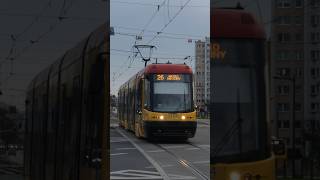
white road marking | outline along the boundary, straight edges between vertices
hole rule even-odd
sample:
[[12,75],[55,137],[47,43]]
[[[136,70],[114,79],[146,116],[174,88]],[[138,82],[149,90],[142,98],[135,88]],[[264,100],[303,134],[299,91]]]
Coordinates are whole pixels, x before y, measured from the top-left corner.
[[[111,176],[110,179],[113,180],[119,179],[126,180],[134,179],[138,180],[151,179],[156,179],[161,180],[164,178],[157,172],[152,171],[134,170],[121,170],[119,171],[111,172]],[[176,175],[170,174],[169,177],[172,180],[192,180],[197,178],[190,176],[186,176]]]
[[209,166],[210,161],[195,161],[197,162],[193,162],[193,164],[208,164]]
[[211,126],[204,124],[198,124],[197,126],[198,128],[202,128],[206,127],[206,128]]
[[110,143],[114,143],[123,142],[129,141],[125,138],[121,137],[110,137]]
[[[176,165],[167,164],[169,165],[161,165],[162,168],[173,167]],[[154,167],[152,166],[149,166],[145,168],[149,169],[154,169]]]
[[200,148],[187,148],[186,150],[190,151],[189,150],[191,151],[192,150],[200,150]]
[[149,171],[135,170],[120,170],[122,171],[111,172],[111,177],[110,179],[144,179],[158,179],[162,180],[163,179],[158,172]]
[[112,156],[125,155],[129,153],[113,153],[115,154],[110,154],[110,156]]
[[150,150],[152,151],[147,151],[148,153],[152,153],[165,152],[164,150]]
[[163,146],[164,148],[169,149],[183,148],[186,148],[186,146],[182,146],[176,145],[178,146]]
[[200,147],[206,148],[210,148],[210,145],[197,145]]
[[119,124],[117,123],[112,123],[111,122],[110,127],[113,128],[119,127]]
[[124,137],[129,140],[130,143],[134,145],[134,147],[136,147],[138,151],[144,155],[149,162],[153,165],[163,178],[163,180],[170,180],[169,176],[167,174],[157,162],[153,159],[139,146],[133,141],[130,139],[122,132],[118,129],[116,129],[118,132],[119,133]]
[[132,147],[134,148],[116,148],[116,150],[135,150],[137,148]]

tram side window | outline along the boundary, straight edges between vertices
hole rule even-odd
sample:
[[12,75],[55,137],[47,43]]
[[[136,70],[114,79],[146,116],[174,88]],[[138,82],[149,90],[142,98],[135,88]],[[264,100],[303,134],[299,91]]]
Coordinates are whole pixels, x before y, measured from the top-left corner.
[[136,104],[137,102],[136,106],[137,104],[137,109],[140,110],[141,110],[141,94],[143,86],[142,85],[142,80],[139,80],[138,87],[137,95],[137,99]]
[[150,109],[150,81],[147,79],[145,79],[144,84],[144,108],[149,109]]

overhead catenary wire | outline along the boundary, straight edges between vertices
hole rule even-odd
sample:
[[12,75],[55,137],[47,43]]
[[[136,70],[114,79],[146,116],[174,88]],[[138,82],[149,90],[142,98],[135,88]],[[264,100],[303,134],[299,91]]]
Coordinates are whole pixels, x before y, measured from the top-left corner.
[[[126,5],[133,5],[148,6],[157,7],[158,5],[159,4],[151,3],[147,3],[135,2],[123,1],[119,1],[111,0],[111,3]],[[189,6],[185,6],[188,8],[208,8],[208,5],[187,5]],[[181,5],[169,5],[169,3],[166,5],[169,7],[181,8]]]
[[[158,13],[161,7],[165,4],[166,0],[163,0],[163,2],[161,4],[157,5],[157,8],[150,18],[141,30],[138,36],[141,36],[156,16]],[[130,67],[132,64],[134,60],[137,55],[138,54],[132,54],[130,57],[130,55],[128,56],[129,64],[128,68],[130,68]],[[124,73],[120,71],[119,70],[118,74],[114,74],[114,77],[118,77],[119,78]],[[137,38],[136,40],[135,38],[134,45],[136,45],[137,42]],[[113,78],[113,83],[116,79],[117,78]],[[132,53],[134,53],[133,51],[132,49]],[[134,46],[132,47],[133,49],[134,47]],[[125,64],[122,65],[125,66]]]
[[168,25],[172,23],[173,21],[182,11],[191,0],[188,0],[179,10],[173,17],[173,18],[170,19],[169,22],[164,25],[160,30],[161,31],[158,31],[152,39],[147,42],[147,44],[150,44],[153,40],[157,38],[157,36],[163,32],[168,26]]
[[[43,14],[46,10],[47,8],[51,6],[52,0],[49,0],[48,3],[46,3],[41,12],[37,15],[35,17],[27,26],[25,26],[21,32],[17,34],[16,35],[12,34],[10,36],[12,40],[11,47],[9,49],[8,56],[7,54],[6,59],[10,59],[10,56],[13,54],[15,46],[16,46],[16,40],[17,40],[25,33],[37,22],[38,22],[38,17]],[[1,14],[3,14],[2,12]]]
[[[95,20],[102,20],[106,18],[96,17],[92,17],[74,16],[56,15],[45,15],[37,16],[36,14],[22,13],[6,13],[8,12],[2,13],[0,11],[0,15],[4,16],[17,17],[35,17],[37,18],[37,22],[41,19],[63,19],[68,20],[66,19],[75,20],[84,20],[88,21]],[[14,37],[19,38],[20,38],[23,33],[25,33],[26,30],[25,30]],[[10,36],[10,34],[5,34],[6,36]]]
[[[162,34],[175,35],[181,36],[194,37],[203,38],[203,36],[201,35],[188,34],[182,33],[165,32],[164,32],[160,33]],[[113,27],[121,29],[130,30],[134,30],[141,31],[141,29],[132,27],[120,26],[113,26]],[[155,30],[145,30],[145,32],[149,32],[154,33],[159,32]]]
[[[129,32],[120,31],[116,31],[115,34],[125,36],[134,37],[132,38],[137,37],[137,33],[139,35],[143,35],[143,39],[145,39],[145,37],[150,37],[150,35],[147,35],[146,32],[152,32],[151,37],[155,39],[156,38],[180,39],[184,39],[199,40],[203,38],[203,36],[198,35],[190,35],[179,33],[174,33],[164,32],[164,31],[169,24],[172,23],[181,12],[188,4],[191,0],[189,0],[185,3],[183,3],[180,5],[175,6],[179,8],[178,12],[173,15],[175,16],[169,17],[171,16],[169,12],[164,12],[167,13],[168,21],[169,22],[165,22],[163,27],[165,27],[158,30],[149,30],[148,28],[150,20],[151,19],[155,18],[152,16],[143,28],[134,28],[122,26],[112,26],[115,28],[130,30],[132,30],[136,31],[135,33]],[[114,84],[116,79],[117,79],[125,73],[127,73],[130,68],[134,62],[134,60],[132,59],[133,60],[126,61],[128,66],[122,71],[115,71],[115,73],[113,73],[113,82]],[[161,59],[182,61],[186,61],[185,56],[186,58],[186,55],[179,57],[169,55],[168,57],[162,56],[157,56],[159,57],[152,56],[151,59]],[[111,51],[114,51],[118,53],[120,53],[115,55],[125,56],[124,54],[128,53],[131,54],[135,52],[133,51],[127,50],[111,49]],[[167,0],[167,6],[172,8],[172,4],[169,4],[169,0]],[[124,68],[126,66],[120,66],[120,68]],[[111,52],[111,56],[116,54],[112,53]],[[134,56],[130,56],[130,58],[135,58],[134,57]],[[209,5],[205,7],[209,9]],[[116,73],[120,74],[117,77]],[[189,61],[192,61],[191,57]],[[172,36],[169,35],[174,35]],[[149,44],[151,43],[146,43]],[[168,10],[169,11],[169,7]]]
[[[11,60],[11,61],[15,60],[20,57],[26,52],[35,44],[37,43],[51,33],[63,19],[59,19],[59,17],[56,22],[50,25],[48,30],[42,33],[36,38],[34,40],[30,40],[30,41],[29,45],[26,46],[19,52],[14,56],[12,56],[12,52],[11,55],[4,60]],[[73,2],[76,0],[71,0],[67,7],[66,2],[66,0],[64,0],[62,7],[61,7],[59,12],[59,16],[62,16],[66,14],[73,5]],[[8,76],[5,79],[2,84],[5,85],[10,78],[15,75],[13,72],[10,72]],[[13,48],[10,48],[10,52],[14,51],[13,50]],[[2,61],[1,63],[0,61],[0,65],[4,62]],[[13,62],[12,63],[13,65]]]
[[[162,36],[158,36],[158,38],[172,39],[181,40],[188,40],[197,41],[202,39],[198,38],[197,39],[195,38],[180,37],[170,36],[160,35]],[[116,32],[114,33],[122,36],[129,36],[135,38],[136,36],[135,34],[129,33]],[[153,35],[145,35],[142,37],[153,37]]]
[[157,10],[156,10],[148,21],[145,25],[141,31],[138,36],[140,36],[144,34],[144,32],[146,29],[150,24],[158,13],[161,7],[164,6],[164,5],[166,1],[167,0],[164,0],[161,4],[157,6]]

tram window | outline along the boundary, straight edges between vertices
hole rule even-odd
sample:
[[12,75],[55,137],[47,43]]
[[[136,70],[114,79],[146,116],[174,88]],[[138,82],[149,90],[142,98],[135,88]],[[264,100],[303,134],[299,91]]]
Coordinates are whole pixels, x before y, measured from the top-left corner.
[[[258,123],[255,119],[257,119],[258,115],[257,93],[255,72],[249,67],[238,67],[226,66],[213,69],[215,76],[213,80],[215,86],[213,94],[215,94],[213,99],[215,112],[215,117],[214,121],[221,121],[214,128],[215,130],[212,137],[217,137],[223,135],[228,137],[224,142],[224,151],[219,151],[218,149],[214,149],[216,156],[227,156],[239,153],[240,151],[245,152],[256,151],[259,147],[259,142],[257,129]],[[218,147],[221,142],[221,138],[212,138],[213,147]],[[239,131],[237,129],[236,125],[239,121],[241,118],[241,140],[239,143]],[[245,141],[245,139],[252,139],[252,141]]]
[[150,108],[150,81],[147,79],[145,79],[144,84],[144,97],[145,95],[144,100],[144,107],[148,109]]
[[191,105],[192,100],[191,89],[190,83],[178,82],[158,82],[154,83],[153,104],[153,109],[154,111],[165,112],[184,112],[188,111],[192,108]]
[[140,80],[139,81],[138,85],[137,98],[137,109],[141,110],[141,95],[143,86],[142,82],[144,81]]

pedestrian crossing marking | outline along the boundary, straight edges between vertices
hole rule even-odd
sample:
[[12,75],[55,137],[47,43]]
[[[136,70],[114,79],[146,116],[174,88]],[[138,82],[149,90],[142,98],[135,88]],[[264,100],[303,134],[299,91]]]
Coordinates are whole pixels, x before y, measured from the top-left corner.
[[[147,180],[145,179],[152,180],[156,179],[160,180],[163,180],[163,177],[157,172],[153,171],[135,170],[121,170],[119,171],[111,172],[111,176],[110,179],[113,180],[129,180],[133,179],[140,180]],[[190,176],[185,176],[169,174],[170,179],[175,180],[192,180],[197,178]]]

